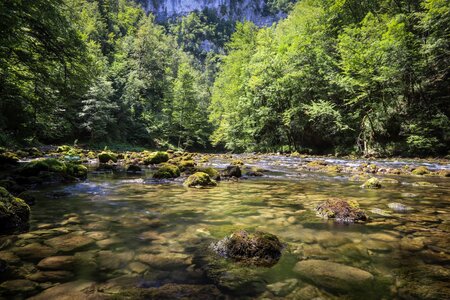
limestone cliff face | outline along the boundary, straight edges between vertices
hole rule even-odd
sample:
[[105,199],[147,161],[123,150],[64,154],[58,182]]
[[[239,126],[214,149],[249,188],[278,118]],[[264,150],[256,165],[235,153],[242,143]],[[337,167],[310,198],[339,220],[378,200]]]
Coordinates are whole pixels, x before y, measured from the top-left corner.
[[258,25],[270,25],[284,16],[282,12],[275,14],[267,12],[269,11],[265,0],[147,0],[143,1],[145,9],[155,14],[157,19],[162,21],[184,15],[196,10],[200,11],[207,9],[214,11],[219,16],[225,19],[237,20],[241,21],[248,20],[253,22]]

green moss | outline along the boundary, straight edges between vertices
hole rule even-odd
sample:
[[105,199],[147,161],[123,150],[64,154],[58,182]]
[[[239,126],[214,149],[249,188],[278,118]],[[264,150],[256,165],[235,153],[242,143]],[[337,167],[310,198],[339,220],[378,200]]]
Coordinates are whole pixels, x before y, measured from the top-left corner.
[[153,178],[160,179],[165,179],[176,178],[180,176],[180,171],[178,167],[174,165],[166,163],[165,163],[161,165],[157,171],[153,176]]
[[117,155],[115,153],[111,152],[102,151],[98,156],[99,162],[102,163],[108,163],[110,161],[117,162],[118,160]]
[[27,229],[30,215],[30,207],[21,199],[12,196],[7,190],[0,186],[0,234],[8,234],[17,232],[21,232]]
[[65,163],[56,159],[38,159],[40,160],[35,160],[28,163],[23,166],[20,171],[21,174],[27,176],[35,176],[39,175],[39,173],[43,171],[48,172],[62,173],[66,173],[67,169],[67,167]]
[[328,165],[327,162],[326,162],[322,160],[317,160],[309,162],[305,165],[308,167],[313,168],[322,168]]
[[200,172],[196,172],[196,173],[190,176],[189,177],[183,184],[187,187],[199,187],[216,186],[217,184],[214,180],[213,181],[207,173]]
[[147,153],[149,152],[143,152],[146,153],[146,155],[145,159],[144,160],[144,164],[148,165],[151,164],[158,164],[166,162],[168,162],[169,158],[169,154],[168,156],[167,152],[156,152],[147,154]]
[[231,165],[238,166],[243,166],[244,164],[242,160],[232,160]]
[[184,171],[188,169],[196,167],[195,166],[195,162],[192,160],[182,160],[178,162],[178,165],[181,171]]
[[57,152],[62,153],[64,153],[69,151],[73,148],[71,146],[65,145],[61,145],[63,146],[59,146],[57,149]]
[[86,166],[79,164],[73,164],[69,163],[68,165],[67,163],[67,174],[74,177],[83,179],[87,178],[88,170]]
[[425,175],[430,173],[429,169],[427,167],[423,166],[420,166],[416,168],[412,171],[413,176],[414,175]]
[[209,168],[198,168],[197,170],[198,172],[202,172],[208,174],[210,177],[211,178],[215,180],[220,180],[220,172],[215,169],[211,167],[207,167]]
[[4,152],[0,154],[0,165],[9,164],[17,164],[19,160],[19,158],[15,153],[9,152]]
[[341,167],[337,165],[328,165],[330,166],[326,166],[324,170],[329,173],[338,173],[342,172],[342,167]]
[[374,177],[366,181],[361,187],[363,188],[374,189],[381,188],[382,186],[380,180]]
[[95,159],[97,156],[95,152],[91,151],[90,151],[86,154],[87,158],[91,159]]

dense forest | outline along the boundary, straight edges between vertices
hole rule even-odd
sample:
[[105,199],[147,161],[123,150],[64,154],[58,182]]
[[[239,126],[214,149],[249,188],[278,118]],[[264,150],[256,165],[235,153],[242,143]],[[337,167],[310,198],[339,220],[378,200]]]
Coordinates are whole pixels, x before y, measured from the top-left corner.
[[[146,14],[138,2],[123,0],[37,0],[33,1],[1,1],[0,6],[0,145],[7,146],[81,142],[92,143],[121,143],[157,148],[224,149],[234,151],[295,151],[307,153],[318,153],[380,155],[447,155],[450,147],[450,2],[446,0],[387,0],[371,1],[349,0],[302,0],[292,6],[292,1],[270,1],[272,7],[288,12],[287,18],[269,27],[260,28],[250,22],[238,23],[219,19],[208,11],[192,13],[168,24],[157,24],[152,14]],[[206,40],[212,44],[202,44]]]

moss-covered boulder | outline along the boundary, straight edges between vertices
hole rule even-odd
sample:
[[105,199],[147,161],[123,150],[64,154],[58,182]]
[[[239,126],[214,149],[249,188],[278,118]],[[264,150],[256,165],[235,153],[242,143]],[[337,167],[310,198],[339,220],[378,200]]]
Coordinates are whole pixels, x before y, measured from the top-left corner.
[[224,177],[234,177],[239,178],[242,176],[242,172],[240,167],[236,165],[230,165],[224,170],[223,170],[221,175]]
[[369,189],[377,189],[382,187],[380,180],[377,178],[374,177],[369,179],[360,187],[364,188]]
[[244,230],[240,230],[217,242],[211,244],[210,248],[216,253],[223,257],[228,258],[241,263],[259,266],[265,266],[269,267],[275,265],[279,260],[281,256],[283,248],[283,245],[275,235],[268,233],[256,231],[255,233],[250,233]]
[[205,173],[209,175],[211,179],[218,181],[222,178],[220,178],[220,172],[215,169],[211,167],[206,167],[208,168],[196,168],[197,172],[201,172]]
[[328,163],[326,161],[322,160],[313,160],[315,161],[311,161],[306,164],[307,167],[313,169],[317,169],[322,168],[328,165]]
[[446,177],[450,177],[450,170],[441,170],[435,173],[435,174],[439,176]]
[[51,158],[52,159],[41,159],[32,161],[24,165],[19,171],[21,175],[28,176],[38,176],[42,172],[51,172],[56,173],[65,174],[67,170],[67,167],[65,163],[59,160]]
[[140,166],[135,164],[131,164],[133,165],[129,165],[127,169],[127,173],[132,173],[134,174],[142,172],[142,170]]
[[144,161],[143,161],[145,165],[156,164],[160,164],[166,162],[168,162],[169,158],[169,154],[168,156],[167,152],[164,152],[158,151],[160,152],[152,152],[154,153],[145,152],[145,157]]
[[359,208],[359,204],[355,201],[347,201],[339,199],[329,199],[319,204],[315,209],[317,215],[325,219],[333,219],[337,222],[344,223],[352,223],[356,222],[367,221],[368,217],[364,211]]
[[192,175],[184,182],[184,186],[189,187],[202,187],[215,186],[217,185],[216,181],[212,180],[208,174],[206,173],[200,172],[196,172],[196,173]]
[[243,166],[244,164],[242,160],[236,159],[234,160],[232,160],[231,165],[236,166]]
[[178,167],[174,165],[166,163],[162,164],[153,176],[153,178],[158,179],[167,179],[176,178],[180,176],[180,171]]
[[429,169],[427,167],[423,166],[420,166],[416,168],[412,171],[413,176],[414,175],[426,175],[430,173]]
[[63,145],[58,147],[57,148],[57,152],[60,153],[65,153],[71,150],[72,148],[71,146],[67,145]]
[[29,226],[30,208],[22,199],[12,196],[7,190],[0,186],[0,234],[9,234],[17,232],[22,232],[27,230]]
[[191,169],[195,167],[195,163],[194,160],[189,159],[187,160],[182,160],[178,162],[178,165],[181,171],[183,171],[183,172],[189,169]]
[[75,178],[85,179],[87,177],[88,169],[84,166],[80,164],[65,162],[55,159],[38,159],[30,162],[24,165],[18,172],[21,176],[24,176],[30,178],[35,177],[40,179],[36,181],[43,182],[71,181]]
[[0,153],[0,166],[3,165],[14,165],[18,163],[19,159],[19,158],[15,153],[11,152],[2,152],[4,153]]
[[107,163],[110,161],[114,162],[115,164],[118,160],[118,158],[116,154],[112,152],[108,152],[104,151],[98,155],[99,162],[102,163]]

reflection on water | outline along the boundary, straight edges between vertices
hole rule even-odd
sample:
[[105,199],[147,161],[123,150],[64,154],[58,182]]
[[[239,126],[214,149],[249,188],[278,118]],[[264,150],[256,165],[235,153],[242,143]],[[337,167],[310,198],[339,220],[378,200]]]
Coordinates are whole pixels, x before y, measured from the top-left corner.
[[[450,182],[448,178],[428,177],[427,181],[434,183],[439,187],[416,187],[411,183],[425,179],[412,177],[396,177],[401,183],[388,185],[378,190],[360,189],[360,183],[349,182],[345,176],[331,177],[315,174],[287,176],[295,172],[281,163],[267,176],[262,178],[220,183],[218,187],[210,189],[186,189],[178,182],[160,184],[135,176],[93,175],[85,182],[57,188],[56,192],[67,192],[64,197],[52,198],[47,195],[56,189],[48,188],[38,193],[42,196],[34,207],[30,232],[17,236],[0,237],[0,262],[6,262],[0,277],[0,297],[24,298],[54,287],[56,283],[86,281],[97,285],[96,291],[112,296],[134,287],[147,288],[161,287],[168,283],[212,286],[219,289],[213,298],[226,295],[233,297],[307,299],[319,297],[326,299],[390,299],[394,298],[415,299],[445,299],[450,293],[449,277],[450,249]],[[243,266],[218,258],[207,250],[211,242],[222,238],[239,228],[267,231],[278,236],[287,246],[279,263],[271,268],[262,268]],[[356,200],[371,216],[371,223],[344,225],[318,219],[312,210],[318,203],[331,197]],[[387,205],[394,202],[403,204],[410,208],[406,213],[395,213]],[[309,261],[314,269],[305,269],[300,261]],[[267,168],[270,162],[263,161],[262,165]]]

